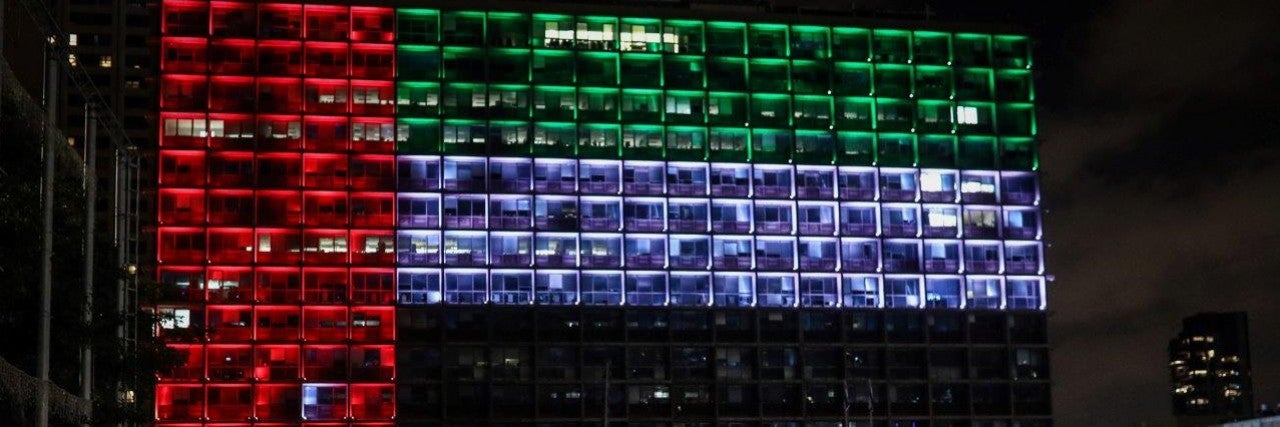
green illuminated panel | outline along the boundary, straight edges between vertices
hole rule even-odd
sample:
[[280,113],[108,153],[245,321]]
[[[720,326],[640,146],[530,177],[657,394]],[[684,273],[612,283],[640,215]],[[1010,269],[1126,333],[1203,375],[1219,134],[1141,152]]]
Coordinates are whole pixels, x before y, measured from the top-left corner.
[[776,22],[745,22],[488,11],[407,8],[396,11],[396,97],[398,151],[405,154],[447,154],[772,162],[785,163],[1033,170],[1038,166],[1030,39],[1017,35],[811,25]]

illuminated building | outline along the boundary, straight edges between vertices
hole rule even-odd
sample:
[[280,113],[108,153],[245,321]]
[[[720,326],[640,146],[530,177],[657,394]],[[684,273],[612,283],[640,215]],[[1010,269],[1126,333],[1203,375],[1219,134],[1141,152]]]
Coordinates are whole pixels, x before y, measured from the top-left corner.
[[1223,421],[1251,418],[1254,414],[1247,316],[1244,312],[1200,313],[1183,319],[1183,329],[1169,343],[1170,371],[1172,382],[1172,404],[1180,426],[1201,426]]
[[824,425],[870,418],[896,426],[1049,426],[1043,255],[1029,40],[1023,36],[937,29],[892,29],[806,16],[715,17],[684,10],[569,8],[467,10],[166,0],[163,4],[158,274],[170,297],[159,310],[182,315],[160,329],[189,360],[178,372],[164,373],[156,408],[162,424],[259,422],[372,425],[575,425],[625,419],[632,425]]

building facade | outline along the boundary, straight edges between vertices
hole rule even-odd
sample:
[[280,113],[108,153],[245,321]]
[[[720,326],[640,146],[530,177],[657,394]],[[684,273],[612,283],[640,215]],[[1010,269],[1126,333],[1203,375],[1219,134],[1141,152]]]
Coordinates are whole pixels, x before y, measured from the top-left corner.
[[1223,313],[1200,313],[1183,319],[1183,326],[1177,337],[1169,342],[1169,351],[1173,409],[1180,425],[1193,426],[1209,425],[1217,422],[1251,418],[1254,414],[1247,315],[1244,311]]
[[1043,254],[1029,39],[1024,36],[902,26],[887,28],[823,17],[718,15],[682,9],[569,9],[543,4],[540,10],[419,8],[221,1],[166,0],[162,3],[157,270],[166,300],[156,309],[173,317],[158,330],[185,359],[157,388],[156,417],[161,425],[585,425],[804,425],[1030,427],[1050,425]]

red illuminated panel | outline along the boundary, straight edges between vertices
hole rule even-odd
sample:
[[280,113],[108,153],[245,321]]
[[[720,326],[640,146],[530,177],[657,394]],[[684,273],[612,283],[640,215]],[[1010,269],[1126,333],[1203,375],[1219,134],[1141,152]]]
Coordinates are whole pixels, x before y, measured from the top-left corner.
[[295,41],[283,41],[272,40],[258,42],[257,49],[259,53],[258,62],[258,75],[298,75],[302,73],[303,66],[302,43]]
[[179,36],[207,36],[209,31],[209,7],[208,2],[183,0],[169,0],[164,2],[161,20],[161,28],[164,35]]
[[347,270],[335,268],[306,268],[304,272],[305,302],[311,304],[345,304],[348,300],[349,291]]
[[395,70],[394,57],[394,46],[390,44],[354,44],[351,48],[350,60],[352,77],[368,79],[389,79],[394,77]]
[[357,42],[381,42],[388,43],[394,41],[394,9],[390,8],[366,7],[351,7],[351,31],[350,40]]
[[196,421],[204,416],[204,385],[176,384],[162,384],[157,386],[156,395],[156,419],[162,421]]
[[352,225],[359,227],[393,227],[395,223],[394,198],[394,193],[375,193],[366,192],[362,193],[353,193],[351,199]]
[[308,151],[343,151],[347,150],[350,137],[347,117],[308,116],[304,123],[306,137],[304,141],[305,146]]
[[306,5],[304,10],[305,18],[305,27],[306,38],[310,40],[346,41],[348,36],[350,17],[348,8],[344,6],[324,5]]
[[254,378],[263,381],[289,381],[299,379],[301,374],[301,348],[296,345],[258,345],[255,350],[255,359]]
[[352,302],[358,304],[391,305],[395,303],[396,296],[394,278],[394,271],[390,269],[360,268],[362,269],[353,269],[351,274]]
[[347,80],[312,78],[305,81],[305,111],[310,114],[346,114],[349,110],[349,87]]
[[[254,73],[258,58],[258,51],[253,40],[245,39],[217,39],[210,43],[210,56],[209,69],[216,74],[250,74]],[[274,51],[262,50],[263,54],[269,54]],[[300,66],[300,56],[298,61]]]
[[197,189],[178,189],[174,188],[159,190],[159,214],[158,225],[202,225],[205,221],[205,194],[203,190]]
[[161,5],[160,106],[156,224],[158,276],[161,291],[156,312],[170,316],[156,331],[182,361],[175,368],[157,374],[155,419],[165,426],[389,426],[394,416],[395,224],[395,12],[393,8],[224,1],[164,0]]
[[300,78],[258,78],[258,110],[262,112],[275,113],[287,113],[300,111],[302,107],[302,82]]
[[305,44],[305,72],[307,76],[322,77],[349,75],[348,64],[349,45],[345,43],[331,42],[320,42],[312,41]]
[[203,38],[191,37],[167,37],[162,40],[163,68],[161,72],[201,74],[207,71],[208,67],[207,48],[207,40]]
[[259,5],[259,37],[277,39],[297,39],[301,37],[303,13],[302,6],[298,4],[284,4],[272,3]]
[[260,133],[258,140],[258,151],[297,151],[302,149],[302,120],[300,116],[282,115],[259,115],[258,120],[258,129]]
[[256,272],[256,301],[260,303],[279,304],[297,304],[302,300],[301,273],[298,268],[278,267],[259,267]]

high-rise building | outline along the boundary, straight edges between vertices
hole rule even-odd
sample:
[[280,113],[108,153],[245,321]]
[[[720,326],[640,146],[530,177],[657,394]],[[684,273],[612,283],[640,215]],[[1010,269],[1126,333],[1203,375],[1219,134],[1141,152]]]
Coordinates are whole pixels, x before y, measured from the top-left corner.
[[166,300],[156,309],[172,316],[158,330],[186,362],[161,376],[155,411],[160,425],[434,425],[829,426],[1050,426],[1048,355],[1030,43],[1026,36],[917,22],[882,22],[835,16],[723,13],[687,7],[635,7],[533,2],[496,6],[459,4],[460,9],[223,1],[163,0],[161,10],[157,272]]
[[1182,426],[1203,426],[1222,421],[1248,418],[1254,415],[1247,317],[1246,312],[1226,312],[1222,313],[1200,313],[1183,319],[1182,331],[1169,343],[1170,368],[1172,383],[1172,401],[1175,415]]

